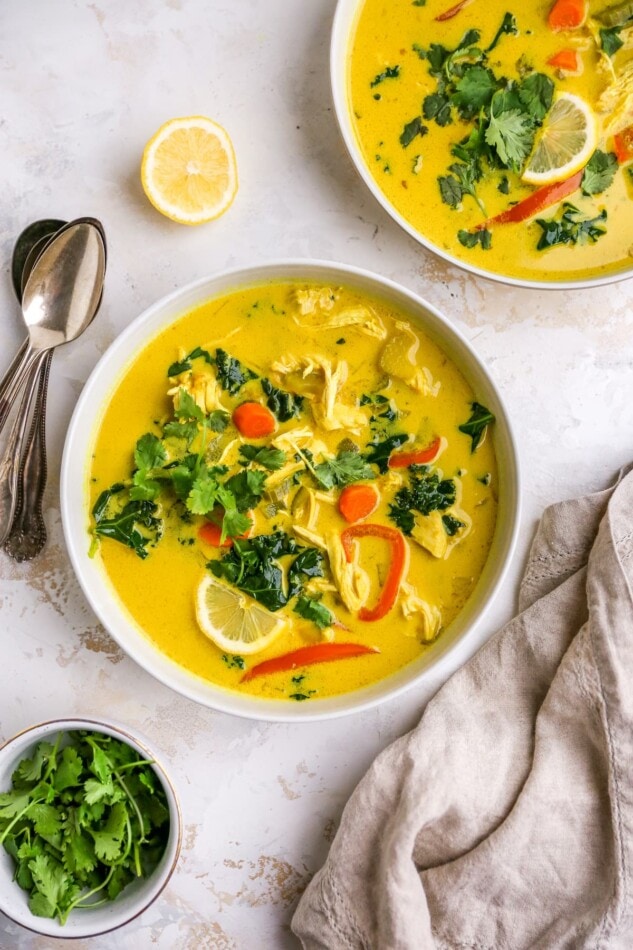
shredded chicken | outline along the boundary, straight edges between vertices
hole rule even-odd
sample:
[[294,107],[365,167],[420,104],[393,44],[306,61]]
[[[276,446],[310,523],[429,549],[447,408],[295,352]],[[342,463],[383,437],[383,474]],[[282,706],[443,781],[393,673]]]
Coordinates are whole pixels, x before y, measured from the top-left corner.
[[168,390],[168,395],[173,397],[174,407],[178,410],[180,398],[180,390],[184,389],[191,395],[199,408],[205,413],[209,413],[215,410],[229,411],[221,400],[222,389],[215,375],[210,371],[203,370],[194,372],[190,370],[175,377],[176,384]]
[[321,384],[320,390],[313,394],[311,405],[313,416],[317,425],[326,431],[345,429],[358,434],[366,424],[366,416],[362,409],[354,405],[346,404],[341,397],[341,392],[348,378],[348,364],[345,360],[329,359],[319,354],[302,357],[298,357],[292,354],[287,354],[271,365],[272,371],[282,377],[296,372],[303,380],[310,376],[316,376]]
[[384,324],[371,308],[364,305],[350,306],[333,313],[337,297],[336,292],[331,288],[303,290],[296,291],[295,296],[299,312],[293,315],[293,321],[303,328],[338,329],[345,327],[355,327],[360,331],[376,339],[384,340],[387,334]]
[[396,321],[396,330],[389,338],[383,348],[379,362],[382,369],[391,376],[395,376],[401,379],[417,392],[423,395],[437,396],[440,388],[440,383],[434,381],[429,368],[417,366],[416,357],[419,346],[419,339],[406,321]]
[[[446,559],[450,554],[455,546],[469,534],[472,527],[472,520],[466,512],[457,507],[453,507],[443,512],[436,510],[425,516],[418,513],[415,514],[415,523],[411,533],[413,539],[435,557],[439,559]],[[451,537],[447,532],[442,519],[444,515],[450,515],[462,524]]]
[[326,534],[327,550],[331,571],[340,596],[346,607],[353,613],[358,612],[362,606],[367,604],[371,586],[368,574],[359,566],[357,552],[351,562],[347,561],[342,543],[338,531],[332,530]]
[[295,521],[302,522],[304,526],[310,530],[313,529],[319,514],[319,504],[317,503],[315,491],[305,486],[301,486],[297,492],[292,502],[291,508],[291,512]]
[[304,468],[303,461],[291,461],[286,464],[280,469],[268,475],[266,481],[266,488],[269,489],[278,487],[287,479],[292,477],[296,473]]
[[312,530],[293,524],[292,529],[297,536],[303,540],[307,541],[312,545],[323,551],[327,552],[328,548],[325,540],[323,537]]
[[605,132],[609,135],[613,135],[627,127],[633,122],[633,60],[630,60],[615,73],[606,89],[601,94],[596,105],[597,111],[602,114]]
[[406,620],[413,618],[417,621],[410,635],[416,635],[422,642],[427,643],[433,642],[439,634],[441,627],[441,612],[437,606],[430,604],[418,595],[416,588],[405,580],[401,585],[400,596],[400,607]]

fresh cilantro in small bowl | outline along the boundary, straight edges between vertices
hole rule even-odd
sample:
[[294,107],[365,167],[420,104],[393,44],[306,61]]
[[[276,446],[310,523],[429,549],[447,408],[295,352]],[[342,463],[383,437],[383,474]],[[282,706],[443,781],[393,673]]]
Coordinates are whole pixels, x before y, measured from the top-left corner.
[[45,935],[75,937],[95,935],[117,928],[147,908],[167,883],[177,860],[180,844],[180,813],[170,781],[145,743],[131,736],[124,727],[81,719],[48,722],[19,734],[0,749],[0,887],[0,910],[20,924]]

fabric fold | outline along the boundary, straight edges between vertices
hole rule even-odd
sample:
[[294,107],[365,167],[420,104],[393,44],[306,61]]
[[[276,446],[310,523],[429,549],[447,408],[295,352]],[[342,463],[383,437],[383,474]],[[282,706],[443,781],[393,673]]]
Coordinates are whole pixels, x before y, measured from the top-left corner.
[[631,892],[633,798],[631,776],[633,701],[633,475],[626,469],[611,489],[547,508],[536,533],[521,586],[518,614],[448,681],[427,706],[418,727],[382,752],[351,796],[326,863],[308,887],[293,918],[293,929],[307,950],[462,948],[504,950],[633,946],[633,902]]

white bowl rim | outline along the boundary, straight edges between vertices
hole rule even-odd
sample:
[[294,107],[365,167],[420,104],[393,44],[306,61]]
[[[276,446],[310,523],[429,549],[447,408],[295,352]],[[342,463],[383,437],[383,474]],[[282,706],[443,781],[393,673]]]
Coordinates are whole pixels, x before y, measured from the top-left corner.
[[[557,281],[542,281],[535,279],[512,277],[481,268],[442,249],[416,230],[388,199],[369,170],[360,151],[349,117],[344,63],[340,60],[346,56],[351,32],[354,28],[360,7],[366,0],[337,0],[332,26],[330,42],[330,83],[334,109],[341,135],[351,160],[357,172],[377,201],[396,223],[414,239],[436,255],[456,267],[483,278],[507,285],[537,290],[570,290],[591,288],[619,282],[633,277],[633,264],[630,269],[589,278],[581,278]],[[345,22],[351,10],[354,14],[351,27]]]
[[[139,908],[112,925],[97,930],[87,927],[75,929],[75,932],[58,932],[55,925],[61,930],[56,919],[38,918],[33,915],[33,919],[46,921],[38,928],[15,916],[4,907],[0,907],[0,912],[12,922],[33,933],[55,939],[72,940],[86,939],[103,935],[119,929],[137,918],[151,906],[164,890],[176,869],[182,845],[183,826],[182,813],[179,798],[168,772],[145,737],[131,730],[129,726],[113,718],[103,719],[78,716],[67,718],[58,718],[37,723],[24,728],[0,744],[0,757],[7,755],[13,745],[29,737],[34,745],[52,733],[82,730],[105,733],[131,746],[138,752],[152,759],[152,766],[162,785],[168,802],[170,818],[170,832],[164,854],[172,853],[166,866]],[[155,872],[147,880],[148,885]],[[175,827],[176,835],[171,834]]]
[[[227,713],[258,721],[295,723],[327,720],[361,712],[393,699],[444,668],[450,672],[449,660],[472,636],[489,610],[507,573],[517,542],[521,512],[521,484],[518,449],[512,425],[499,390],[484,364],[463,334],[432,304],[395,281],[354,265],[319,259],[288,258],[226,269],[191,282],[160,298],[144,310],[113,340],[89,375],[70,420],[63,451],[60,482],[61,517],[67,548],[75,574],[91,607],[105,628],[126,654],[147,672],[171,689],[202,705]],[[403,683],[379,691],[379,695],[362,698],[364,689],[293,706],[284,700],[261,699],[225,689],[198,677],[170,660],[170,676],[155,666],[168,660],[152,643],[156,664],[150,665],[139,657],[139,650],[121,637],[93,594],[85,572],[99,570],[88,557],[84,537],[82,546],[75,538],[71,527],[77,495],[73,493],[79,461],[85,463],[85,450],[76,456],[82,444],[78,432],[84,412],[90,411],[92,391],[111,361],[119,358],[117,369],[119,380],[123,365],[131,361],[126,342],[146,324],[152,325],[152,331],[145,336],[145,344],[195,305],[181,306],[179,312],[154,327],[151,322],[186,297],[201,292],[198,303],[237,289],[261,284],[274,279],[314,279],[368,282],[377,295],[390,293],[405,300],[416,314],[419,309],[425,310],[447,336],[463,349],[486,382],[500,409],[508,452],[506,493],[510,498],[509,524],[504,525],[503,562],[496,569],[486,598],[477,609],[470,625],[430,665]],[[203,293],[204,288],[216,282],[222,282],[223,288]],[[184,674],[187,682],[175,685],[171,677]],[[136,626],[128,619],[126,635]],[[134,631],[137,637],[144,636],[140,631]],[[128,353],[124,361],[118,356]]]

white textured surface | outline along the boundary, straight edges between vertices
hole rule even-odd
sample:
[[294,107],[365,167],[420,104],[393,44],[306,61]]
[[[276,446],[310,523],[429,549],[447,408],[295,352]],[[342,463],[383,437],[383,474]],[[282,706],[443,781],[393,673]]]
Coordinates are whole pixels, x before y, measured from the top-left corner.
[[[434,258],[401,232],[370,197],[350,165],[334,123],[328,87],[328,43],[334,0],[144,0],[85,3],[80,0],[5,0],[0,7],[0,149],[3,185],[0,195],[0,372],[5,368],[21,338],[20,318],[11,293],[9,265],[14,238],[33,218],[93,214],[103,220],[110,244],[106,297],[97,321],[81,340],[54,356],[49,408],[49,454],[51,469],[45,507],[51,542],[34,564],[18,566],[0,552],[0,739],[40,719],[77,714],[111,715],[143,730],[166,755],[182,798],[187,835],[178,872],[157,904],[124,930],[89,942],[91,950],[295,948],[288,926],[297,895],[324,857],[347,796],[376,753],[415,722],[441,677],[425,690],[366,714],[322,724],[274,725],[242,721],[198,707],[160,686],[124,656],[94,620],[71,572],[62,541],[57,494],[62,441],[77,396],[95,361],[119,331],[150,302],[184,283],[223,268],[291,256],[329,258],[373,269],[414,289],[445,312],[477,347],[505,396],[519,436],[524,470],[524,530],[507,587],[471,649],[511,613],[516,584],[535,521],[545,503],[603,485],[633,454],[633,284],[630,280],[593,291],[539,292],[508,288],[464,275]],[[236,203],[222,220],[190,230],[159,217],[141,193],[138,170],[143,144],[167,117],[204,113],[225,125],[235,144],[241,182]],[[0,919],[0,950],[49,950],[47,942]],[[82,950],[83,942],[54,944]]]

